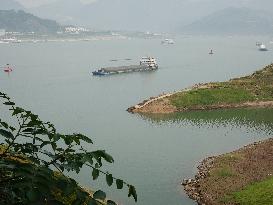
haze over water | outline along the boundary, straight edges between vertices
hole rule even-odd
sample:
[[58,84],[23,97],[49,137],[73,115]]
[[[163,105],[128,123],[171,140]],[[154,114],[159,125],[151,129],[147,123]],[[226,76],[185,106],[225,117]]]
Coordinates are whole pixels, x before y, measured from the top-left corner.
[[[123,179],[136,186],[139,199],[138,204],[145,205],[188,205],[195,204],[184,193],[180,183],[184,178],[192,177],[196,172],[196,167],[203,158],[213,155],[228,152],[252,142],[267,138],[272,136],[273,116],[273,111],[264,109],[244,110],[230,110],[188,113],[163,116],[144,116],[128,114],[125,110],[129,107],[149,97],[185,88],[199,82],[222,81],[249,74],[273,61],[272,44],[267,44],[269,51],[260,53],[255,45],[256,41],[268,42],[273,39],[266,37],[177,37],[175,45],[161,45],[159,39],[147,40],[141,39],[82,42],[53,42],[33,44],[0,44],[0,65],[10,63],[15,68],[9,77],[5,72],[0,72],[0,83],[1,91],[8,93],[19,106],[29,109],[36,113],[44,120],[53,122],[59,130],[68,133],[80,132],[92,137],[95,143],[95,147],[107,150],[115,159],[114,165],[105,167],[115,176]],[[129,64],[138,64],[139,58],[146,55],[151,55],[157,58],[160,68],[156,72],[123,74],[104,77],[93,77],[90,72],[100,67]],[[92,188],[107,187],[104,178],[94,183],[90,180],[91,171],[84,170],[78,175],[73,175],[82,185]],[[133,200],[127,198],[126,192],[106,188],[110,197],[122,204],[134,204]],[[209,55],[210,48],[214,50],[214,55]],[[110,59],[121,59],[113,63]],[[134,59],[130,61],[123,60],[127,58]]]

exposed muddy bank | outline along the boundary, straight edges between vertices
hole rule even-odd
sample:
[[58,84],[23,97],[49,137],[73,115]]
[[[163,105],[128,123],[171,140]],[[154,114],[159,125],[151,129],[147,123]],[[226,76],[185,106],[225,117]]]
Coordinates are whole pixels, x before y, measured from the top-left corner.
[[193,179],[184,179],[182,183],[186,192],[191,199],[195,200],[198,204],[209,205],[215,205],[226,204],[235,205],[237,201],[224,201],[223,199],[227,196],[237,191],[242,189],[248,185],[257,182],[259,182],[273,175],[273,138],[267,140],[253,143],[231,153],[211,157],[204,159],[198,167],[198,171]]

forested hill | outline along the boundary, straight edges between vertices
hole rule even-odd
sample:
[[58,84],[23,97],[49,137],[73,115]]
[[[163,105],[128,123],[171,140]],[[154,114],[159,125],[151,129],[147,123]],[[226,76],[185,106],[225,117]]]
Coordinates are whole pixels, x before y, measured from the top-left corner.
[[21,32],[25,33],[25,32],[46,33],[55,33],[61,29],[61,26],[55,21],[54,20],[42,19],[31,14],[25,12],[21,10],[17,11],[13,10],[0,10],[0,29],[5,29],[6,31],[17,32]]

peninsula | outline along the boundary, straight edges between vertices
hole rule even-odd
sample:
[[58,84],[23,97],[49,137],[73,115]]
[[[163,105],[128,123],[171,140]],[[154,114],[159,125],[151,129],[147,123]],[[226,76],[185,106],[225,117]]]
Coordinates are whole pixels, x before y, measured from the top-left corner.
[[168,113],[189,111],[198,110],[205,110],[227,108],[257,107],[273,107],[273,63],[264,68],[248,76],[237,78],[224,82],[214,82],[202,84],[197,84],[189,88],[173,93],[165,94],[155,97],[153,97],[127,109],[128,112],[135,113]]

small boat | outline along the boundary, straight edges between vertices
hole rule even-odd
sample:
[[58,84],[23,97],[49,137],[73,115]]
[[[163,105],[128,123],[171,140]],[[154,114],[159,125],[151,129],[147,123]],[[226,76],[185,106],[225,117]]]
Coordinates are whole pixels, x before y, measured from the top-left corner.
[[161,44],[174,44],[174,40],[172,39],[165,39],[161,41]]
[[259,46],[259,50],[262,51],[267,51],[268,50],[264,44],[260,44]]
[[103,76],[108,74],[102,70],[104,69],[100,69],[96,71],[91,72],[93,73],[91,74],[98,76]]
[[108,67],[99,69],[92,72],[93,75],[98,76],[102,76],[107,75],[124,73],[135,72],[148,71],[157,70],[158,68],[157,62],[156,62],[155,58],[151,57],[142,57],[139,64],[140,65],[117,66],[119,67]]
[[13,71],[13,70],[8,63],[4,68],[4,70],[3,68],[4,72],[9,73]]
[[210,55],[214,54],[212,48],[209,53]]

